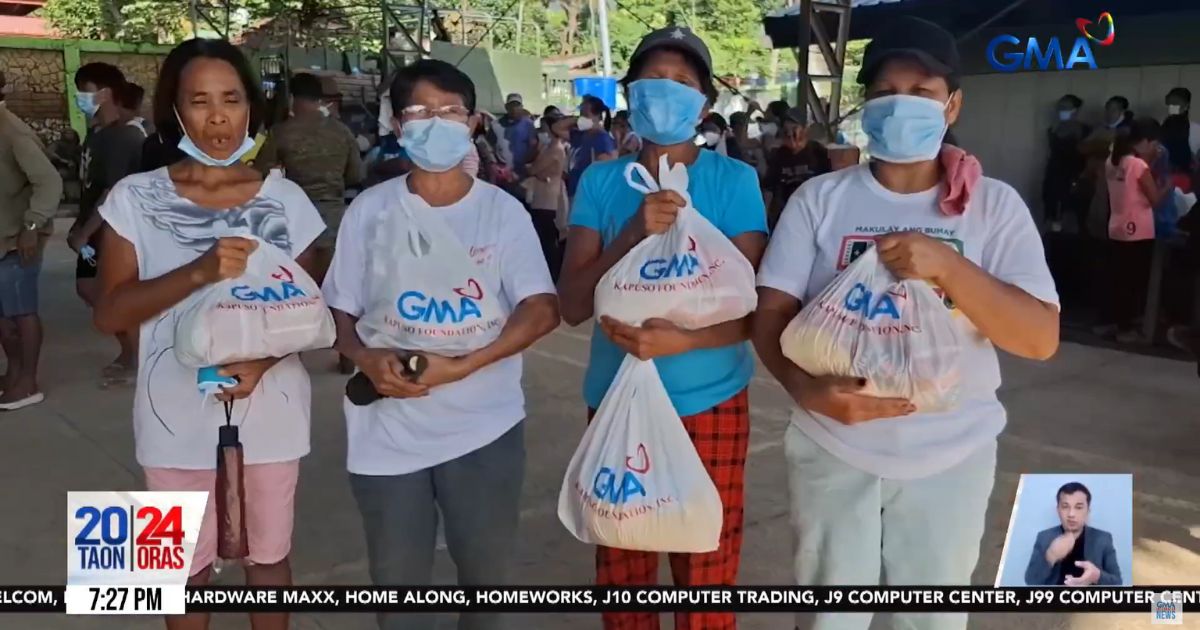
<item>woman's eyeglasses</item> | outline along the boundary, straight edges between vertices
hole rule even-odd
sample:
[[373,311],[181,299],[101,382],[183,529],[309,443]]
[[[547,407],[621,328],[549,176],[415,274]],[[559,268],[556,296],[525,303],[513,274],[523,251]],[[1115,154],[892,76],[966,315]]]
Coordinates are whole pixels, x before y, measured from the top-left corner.
[[416,120],[425,120],[436,117],[446,120],[466,123],[471,113],[466,107],[457,105],[450,105],[432,108],[417,104],[408,106],[401,110],[401,120],[406,122]]

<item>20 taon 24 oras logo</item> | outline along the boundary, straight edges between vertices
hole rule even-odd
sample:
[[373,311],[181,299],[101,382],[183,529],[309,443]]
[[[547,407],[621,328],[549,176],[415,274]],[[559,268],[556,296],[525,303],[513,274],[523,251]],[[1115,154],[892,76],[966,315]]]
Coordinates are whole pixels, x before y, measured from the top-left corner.
[[1043,46],[1038,37],[1029,37],[1024,40],[1009,34],[1001,34],[991,40],[986,51],[989,64],[996,70],[1002,72],[1014,72],[1020,70],[1069,70],[1080,66],[1092,69],[1097,69],[1093,45],[1104,47],[1112,45],[1115,40],[1115,21],[1110,12],[1102,12],[1095,21],[1079,17],[1075,23],[1081,35],[1077,36],[1068,50],[1058,37],[1050,37]]

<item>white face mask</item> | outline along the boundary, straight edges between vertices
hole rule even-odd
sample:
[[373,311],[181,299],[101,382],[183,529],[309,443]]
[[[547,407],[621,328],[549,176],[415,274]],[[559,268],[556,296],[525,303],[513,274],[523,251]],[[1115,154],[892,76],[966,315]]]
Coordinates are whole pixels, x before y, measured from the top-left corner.
[[717,144],[722,136],[718,132],[710,131],[706,131],[703,135],[705,143],[709,146],[713,146]]
[[1173,116],[1181,114],[1184,111],[1182,105],[1168,105],[1168,113]]
[[760,130],[762,135],[767,136],[772,136],[776,135],[778,131],[778,127],[776,123],[770,122],[760,122],[758,126]]
[[577,128],[581,131],[588,131],[594,128],[595,123],[592,119],[585,117],[579,117],[577,120]]
[[321,104],[318,109],[323,117],[329,117],[331,113],[329,108],[326,104]]

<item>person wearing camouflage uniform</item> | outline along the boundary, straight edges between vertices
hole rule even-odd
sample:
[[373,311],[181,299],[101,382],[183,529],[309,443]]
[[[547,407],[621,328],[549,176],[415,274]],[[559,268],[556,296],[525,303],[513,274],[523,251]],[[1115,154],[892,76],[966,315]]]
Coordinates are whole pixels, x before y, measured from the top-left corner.
[[291,86],[293,117],[274,126],[255,160],[255,166],[264,174],[274,168],[282,168],[286,177],[299,185],[319,210],[327,226],[325,233],[314,243],[316,273],[314,279],[321,283],[330,262],[339,226],[345,209],[345,191],[347,186],[357,184],[361,179],[361,157],[355,138],[349,128],[330,113],[329,105],[323,101],[321,80],[309,73],[300,73],[293,76]]

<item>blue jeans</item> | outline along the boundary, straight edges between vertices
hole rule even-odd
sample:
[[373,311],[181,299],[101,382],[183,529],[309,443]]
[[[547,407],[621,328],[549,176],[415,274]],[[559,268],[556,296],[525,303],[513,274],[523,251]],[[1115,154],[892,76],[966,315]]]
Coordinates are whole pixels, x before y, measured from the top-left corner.
[[[519,515],[519,501],[524,472],[523,421],[490,444],[461,457],[421,471],[395,476],[350,475],[351,486],[362,516],[366,536],[370,577],[376,585],[428,585],[432,580],[439,508],[445,520],[444,528],[448,550],[457,568],[459,585],[500,585],[507,582],[508,565],[514,547]],[[379,614],[379,627],[384,630],[433,630],[437,617],[429,614]],[[459,630],[493,630],[502,626],[499,614],[461,614],[458,625]]]
[[[986,444],[951,469],[923,478],[907,480],[886,479],[860,470],[831,455],[793,424],[788,427],[785,437],[792,526],[799,544],[793,561],[797,583],[806,586],[851,585],[879,585],[882,567],[888,585],[968,585],[976,565],[996,469],[996,441]],[[894,613],[892,627],[897,630],[966,630],[966,613]],[[871,623],[872,613],[798,613],[797,627],[806,630],[867,630]]]
[[0,258],[0,317],[9,318],[37,314],[39,301],[38,280],[42,263],[39,258],[28,266],[21,266],[19,254],[14,250]]

